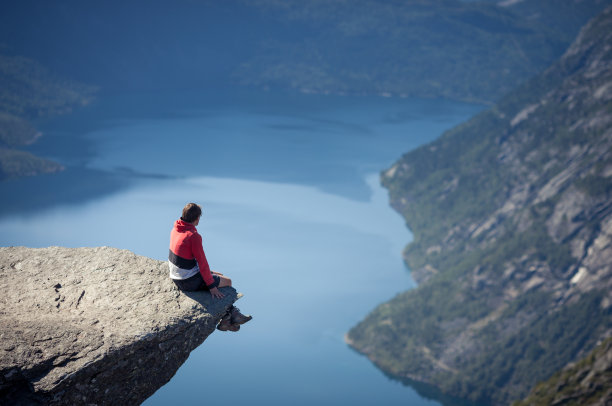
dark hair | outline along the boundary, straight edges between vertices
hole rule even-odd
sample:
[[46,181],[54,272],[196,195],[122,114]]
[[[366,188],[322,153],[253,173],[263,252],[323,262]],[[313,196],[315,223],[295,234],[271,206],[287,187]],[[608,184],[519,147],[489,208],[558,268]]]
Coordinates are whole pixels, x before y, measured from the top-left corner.
[[183,209],[181,219],[186,222],[192,223],[194,222],[201,216],[202,212],[201,206],[200,206],[195,203],[188,203]]

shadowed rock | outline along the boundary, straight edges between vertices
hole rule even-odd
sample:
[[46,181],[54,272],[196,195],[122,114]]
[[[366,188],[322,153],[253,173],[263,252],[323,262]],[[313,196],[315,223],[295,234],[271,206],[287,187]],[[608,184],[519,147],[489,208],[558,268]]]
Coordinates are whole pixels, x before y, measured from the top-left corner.
[[222,288],[225,298],[213,301],[208,292],[180,292],[169,279],[166,263],[133,254],[129,251],[106,247],[94,248],[70,248],[54,247],[39,249],[19,247],[0,247],[0,388],[0,404],[139,404],[170,380],[192,351],[212,333],[221,317],[239,296],[233,288]]

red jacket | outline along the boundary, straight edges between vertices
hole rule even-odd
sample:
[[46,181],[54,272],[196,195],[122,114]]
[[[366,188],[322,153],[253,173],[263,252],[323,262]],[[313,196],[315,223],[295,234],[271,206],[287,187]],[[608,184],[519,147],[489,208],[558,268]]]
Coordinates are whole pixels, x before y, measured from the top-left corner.
[[179,219],[175,223],[171,232],[170,243],[170,251],[180,259],[187,260],[196,260],[203,279],[207,286],[212,286],[214,282],[203,248],[202,239],[201,235],[197,232],[196,227],[192,224]]

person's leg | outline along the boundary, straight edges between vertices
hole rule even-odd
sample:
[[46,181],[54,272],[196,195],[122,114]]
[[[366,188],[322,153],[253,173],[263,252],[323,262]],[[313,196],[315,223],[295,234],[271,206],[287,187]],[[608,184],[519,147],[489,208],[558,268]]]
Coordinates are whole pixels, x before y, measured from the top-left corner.
[[231,313],[227,312],[222,318],[218,325],[217,324],[217,329],[221,331],[232,331],[234,332],[239,331],[240,327],[241,326],[237,324],[233,324],[231,320]]
[[180,290],[185,291],[195,291],[201,289],[201,285],[204,283],[202,278],[198,271],[198,273],[186,279],[182,280],[174,280],[175,284],[179,287]]
[[232,324],[236,324],[238,325],[243,324],[251,320],[253,316],[249,315],[246,315],[242,314],[238,308],[232,305],[229,311],[231,316],[231,322]]
[[218,276],[220,279],[219,285],[218,286],[219,288],[224,287],[232,286],[232,282],[231,279],[225,276]]
[[[178,289],[185,291],[208,290],[208,288],[205,283],[200,273],[199,272],[185,280],[174,280],[175,284],[180,288]],[[219,274],[213,273],[213,278],[215,281],[214,287],[222,287],[231,286],[231,279],[224,276],[219,276]]]
[[[193,286],[191,290],[209,290],[200,272],[198,272],[192,277],[188,279],[193,279]],[[222,277],[212,274],[214,282],[212,286],[213,287],[220,287],[221,279]]]
[[[252,319],[251,315],[246,316],[241,313],[240,310],[232,305],[227,314],[223,318],[217,327],[219,330],[226,331],[228,330],[233,331],[239,331],[239,325],[247,322]],[[223,275],[214,271],[214,277],[219,279],[218,287],[228,287],[232,286],[232,282],[230,278]]]

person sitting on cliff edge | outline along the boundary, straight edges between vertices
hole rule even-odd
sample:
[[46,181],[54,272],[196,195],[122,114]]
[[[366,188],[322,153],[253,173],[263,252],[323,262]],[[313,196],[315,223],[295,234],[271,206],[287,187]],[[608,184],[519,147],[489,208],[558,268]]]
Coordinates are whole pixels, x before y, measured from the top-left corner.
[[[202,238],[196,229],[202,214],[201,206],[194,203],[188,203],[183,209],[181,218],[175,221],[170,237],[169,262],[170,277],[181,291],[209,290],[213,299],[219,299],[225,296],[218,288],[232,286],[231,279],[216,271],[211,271],[203,249]],[[238,331],[241,325],[252,319],[250,315],[244,316],[237,307],[231,306],[227,314],[223,316],[217,328],[222,331]]]

